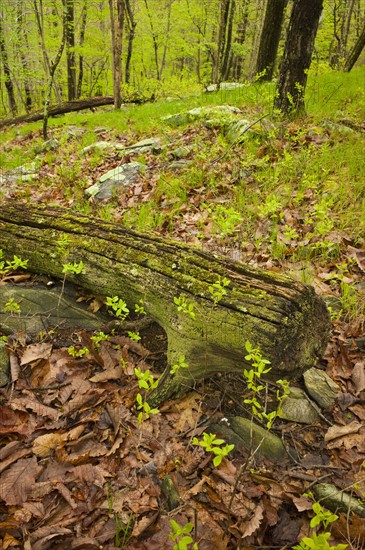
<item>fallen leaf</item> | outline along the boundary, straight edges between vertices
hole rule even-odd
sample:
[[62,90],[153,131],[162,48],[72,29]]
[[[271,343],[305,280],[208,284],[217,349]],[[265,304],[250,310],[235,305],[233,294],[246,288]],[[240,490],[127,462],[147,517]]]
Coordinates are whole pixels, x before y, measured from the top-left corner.
[[50,434],[45,434],[38,437],[33,441],[32,449],[35,455],[43,458],[47,457],[51,455],[55,449],[63,444],[65,439],[64,435],[57,433],[48,433]]
[[263,513],[263,508],[261,504],[259,504],[255,509],[253,516],[248,520],[249,521],[244,522],[242,536],[242,538],[248,537],[250,536],[258,530],[260,526],[264,516]]
[[46,359],[50,356],[52,349],[52,344],[46,343],[38,343],[40,344],[35,344],[27,346],[22,356],[20,363],[21,366],[25,365],[40,359]]
[[38,464],[36,457],[25,459],[20,459],[7,470],[5,472],[0,478],[0,497],[4,500],[7,505],[17,505],[22,504],[26,501],[38,475],[42,469]]
[[335,425],[330,427],[324,437],[324,441],[328,442],[332,440],[346,435],[355,433],[359,431],[361,427],[361,423],[356,421],[352,421],[352,422],[344,426]]
[[351,377],[353,384],[354,384],[355,392],[354,392],[356,396],[360,394],[360,392],[364,390],[365,388],[365,364],[362,360],[361,362],[357,362],[354,366]]

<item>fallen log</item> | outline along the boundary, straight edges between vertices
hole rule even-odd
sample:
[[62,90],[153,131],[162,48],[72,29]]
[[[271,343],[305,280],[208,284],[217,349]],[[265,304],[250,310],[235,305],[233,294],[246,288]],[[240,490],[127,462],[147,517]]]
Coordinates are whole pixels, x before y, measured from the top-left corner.
[[[87,109],[91,109],[107,105],[111,105],[115,102],[113,96],[98,96],[95,97],[72,101],[62,103],[62,104],[50,107],[49,112],[49,117]],[[44,109],[31,113],[30,113],[13,118],[4,119],[0,120],[0,128],[3,127],[26,122],[35,122],[43,119],[44,115]]]
[[[63,278],[63,264],[83,261],[86,273],[67,276],[70,281],[98,294],[123,297],[130,309],[141,299],[147,313],[166,331],[168,340],[168,366],[160,379],[158,387],[149,399],[153,406],[168,398],[179,396],[194,386],[195,382],[218,372],[240,372],[248,366],[245,360],[245,340],[261,349],[263,356],[271,362],[271,375],[276,378],[293,378],[315,365],[325,349],[330,327],[330,318],[324,302],[314,291],[312,287],[292,280],[288,277],[229,260],[156,235],[136,233],[118,224],[95,220],[60,209],[7,204],[0,209],[0,247],[8,259],[15,254],[28,261],[29,271]],[[218,289],[223,287],[224,278],[230,281],[219,301],[212,286],[219,281]],[[188,366],[171,375],[170,366],[178,364],[183,355]]]

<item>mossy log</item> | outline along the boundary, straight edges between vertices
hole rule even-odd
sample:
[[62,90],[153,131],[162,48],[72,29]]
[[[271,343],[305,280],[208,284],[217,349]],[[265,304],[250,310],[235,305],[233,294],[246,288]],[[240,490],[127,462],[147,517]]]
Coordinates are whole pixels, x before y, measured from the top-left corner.
[[[311,287],[292,280],[288,277],[229,260],[159,236],[132,231],[118,224],[93,219],[61,209],[5,204],[0,208],[0,246],[7,258],[12,258],[14,254],[28,260],[29,271],[62,278],[63,263],[84,261],[85,273],[67,277],[70,281],[98,294],[122,297],[132,310],[138,301],[142,300],[146,311],[168,334],[168,365],[175,365],[183,354],[189,368],[181,368],[172,376],[169,366],[161,377],[158,387],[148,401],[155,405],[168,398],[181,395],[193,386],[195,382],[218,372],[241,372],[245,364],[245,340],[261,349],[263,356],[271,362],[271,376],[291,379],[317,363],[326,346],[330,327],[330,318],[324,302]],[[218,303],[213,300],[210,286],[223,278],[229,279],[226,293]],[[194,317],[178,309],[173,298],[182,296],[193,307]]]

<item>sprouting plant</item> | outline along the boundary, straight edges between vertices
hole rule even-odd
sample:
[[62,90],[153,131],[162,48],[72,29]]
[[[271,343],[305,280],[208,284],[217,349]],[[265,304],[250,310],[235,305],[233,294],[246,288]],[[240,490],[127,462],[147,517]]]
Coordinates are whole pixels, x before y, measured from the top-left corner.
[[132,331],[128,331],[128,335],[130,339],[137,342],[141,340],[141,336],[137,333]]
[[175,374],[179,369],[184,368],[188,368],[189,365],[187,364],[185,358],[186,360],[185,355],[180,355],[177,363],[172,366],[170,370],[170,374]]
[[[300,544],[293,547],[293,550],[328,550],[326,549],[344,550],[347,548],[348,544],[339,544],[334,546],[329,544],[327,540],[331,537],[331,532],[319,533],[313,531],[310,537],[305,537],[301,540]],[[330,523],[337,522],[338,516],[323,508],[319,502],[315,502],[312,504],[312,508],[314,515],[309,523],[312,530],[318,527],[322,524],[325,529],[327,529]]]
[[177,307],[178,311],[182,312],[188,315],[193,319],[195,320],[196,316],[195,312],[194,311],[194,305],[193,303],[188,301],[186,297],[182,294],[178,297],[174,297],[174,302]]
[[63,252],[64,251],[69,247],[70,243],[70,239],[68,235],[66,234],[62,234],[59,238],[56,243],[57,248],[61,251]]
[[262,357],[262,354],[259,348],[254,348],[250,342],[246,341],[245,346],[247,353],[244,360],[251,362],[253,368],[249,369],[244,369],[243,374],[246,379],[247,387],[251,392],[251,396],[245,399],[244,403],[251,406],[252,414],[261,420],[266,422],[267,429],[271,429],[273,422],[280,412],[280,408],[283,401],[290,393],[289,384],[287,380],[278,380],[277,383],[283,391],[277,390],[276,395],[278,403],[278,408],[268,413],[260,402],[260,393],[265,389],[265,385],[261,383],[261,377],[272,369],[268,366],[270,362]]
[[[189,522],[184,525],[185,526],[181,526],[174,520],[170,520],[170,523],[172,530],[169,535],[170,539],[171,539],[177,543],[173,546],[173,550],[189,550],[190,547],[193,550],[198,550],[198,544],[196,543],[193,544],[193,538],[189,534],[193,529],[193,524]],[[191,547],[191,543],[193,546]]]
[[4,308],[4,312],[7,313],[18,313],[18,315],[21,311],[21,308],[19,303],[12,297],[11,297],[5,305]]
[[151,408],[147,401],[144,400],[142,395],[139,392],[136,397],[137,405],[137,409],[140,410],[140,411],[137,417],[139,423],[142,423],[144,419],[145,420],[150,418],[150,415],[154,415],[160,413],[159,409],[155,408]]
[[80,358],[88,354],[89,353],[89,349],[87,347],[83,347],[83,348],[77,350],[74,346],[70,346],[67,350],[68,354],[73,357],[76,358]]
[[118,295],[113,297],[106,297],[106,301],[105,302],[106,306],[110,308],[114,313],[116,316],[123,320],[127,317],[130,312],[125,301],[121,298],[120,299]]
[[149,391],[158,387],[158,380],[154,380],[154,379],[149,369],[143,372],[140,368],[136,367],[134,370],[134,372],[138,380],[138,384],[140,388]]
[[137,314],[144,315],[146,314],[146,312],[143,305],[143,301],[141,300],[140,299],[138,304],[137,302],[134,307],[135,307],[135,311]]
[[217,305],[227,293],[226,288],[227,287],[229,286],[230,282],[229,278],[223,277],[224,278],[219,277],[219,278],[216,282],[209,286],[209,291],[213,299],[215,305]]
[[98,332],[92,336],[91,335],[91,339],[94,343],[95,348],[98,349],[100,348],[100,342],[110,340],[110,336],[101,331],[99,332]]
[[198,441],[198,437],[194,437],[192,441],[193,445],[198,445],[204,448],[208,452],[212,452],[215,456],[213,460],[213,463],[215,467],[219,466],[223,459],[223,457],[227,456],[234,448],[234,444],[226,444],[223,448],[222,445],[226,442],[222,439],[216,438],[215,434],[203,432],[203,439]]
[[6,274],[10,272],[15,271],[19,269],[27,269],[28,261],[29,260],[23,260],[19,257],[15,255],[13,256],[13,260],[9,261],[4,260],[3,252],[0,248],[0,274]]
[[80,274],[85,273],[85,268],[84,264],[81,260],[80,262],[69,263],[63,264],[63,269],[62,271],[65,275],[70,274]]

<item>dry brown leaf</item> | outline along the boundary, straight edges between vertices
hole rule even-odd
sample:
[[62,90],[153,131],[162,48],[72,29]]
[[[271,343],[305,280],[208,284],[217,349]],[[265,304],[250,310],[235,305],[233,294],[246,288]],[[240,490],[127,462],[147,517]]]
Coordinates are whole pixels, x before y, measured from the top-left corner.
[[55,449],[63,444],[65,439],[64,435],[57,433],[49,433],[40,436],[36,438],[33,442],[32,450],[35,455],[40,457],[45,458],[51,455]]
[[351,377],[355,390],[355,392],[354,392],[356,396],[360,394],[364,389],[365,391],[365,365],[364,361],[360,361],[355,364],[352,373]]
[[42,469],[37,463],[36,457],[25,459],[20,459],[7,470],[5,472],[0,478],[0,497],[4,500],[7,505],[17,505],[22,504],[26,501],[38,475]]
[[12,409],[25,411],[29,408],[39,416],[47,417],[53,420],[57,420],[59,416],[59,411],[50,407],[43,405],[41,402],[34,398],[25,396],[13,399],[10,403]]
[[324,437],[324,441],[328,442],[334,439],[358,432],[361,427],[361,423],[356,421],[352,421],[352,422],[344,426],[335,425],[330,427]]
[[23,354],[20,362],[21,366],[25,365],[34,361],[41,359],[48,359],[51,353],[52,349],[52,344],[46,343],[37,343],[39,344],[28,345]]
[[312,502],[307,498],[302,496],[298,497],[291,495],[291,499],[295,506],[299,512],[302,512],[306,510],[311,510],[312,508]]
[[18,358],[15,354],[16,353],[11,352],[9,357],[10,365],[11,382],[16,382],[19,378],[20,370],[20,366]]
[[120,379],[123,374],[123,370],[121,366],[122,365],[116,365],[118,366],[112,368],[108,368],[107,370],[100,372],[89,378],[89,381],[95,383],[102,382],[110,380],[120,380]]
[[246,522],[245,521],[242,534],[242,538],[244,538],[250,536],[257,531],[260,526],[264,516],[263,515],[263,508],[261,504],[259,504],[255,509],[253,516]]

